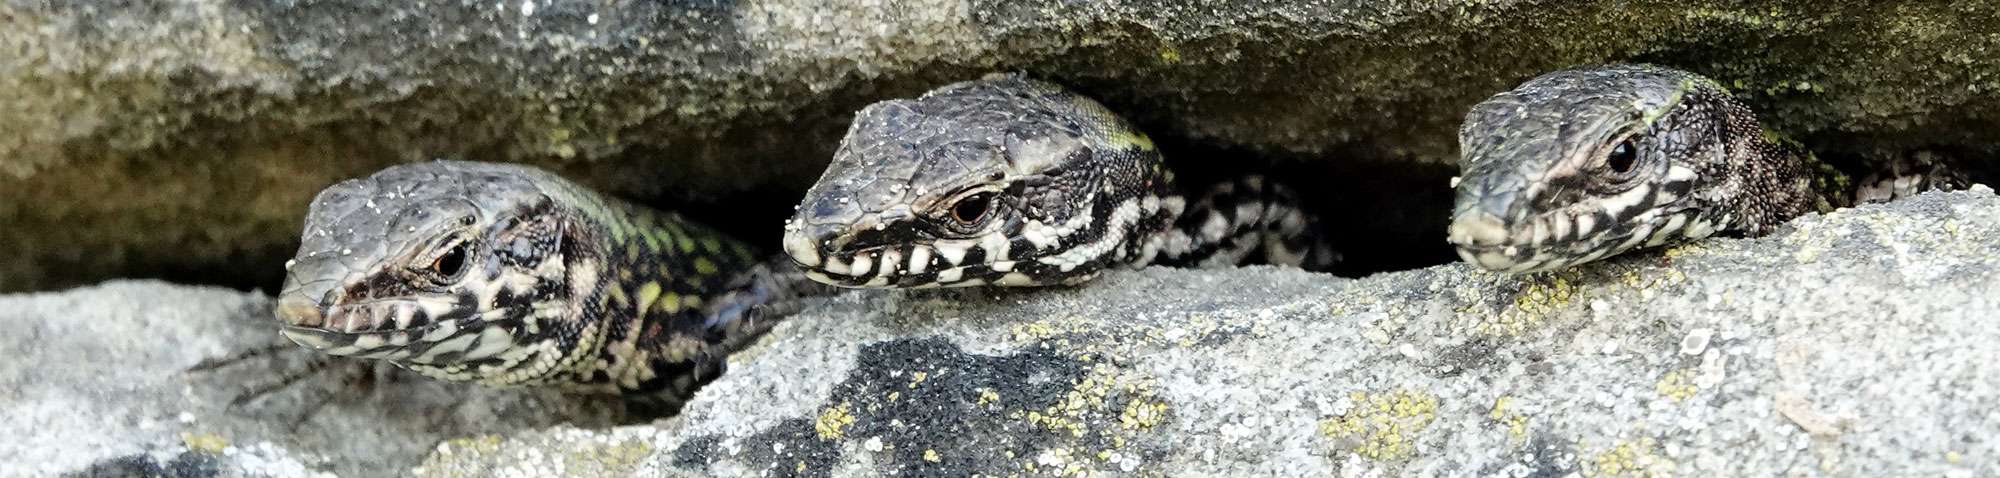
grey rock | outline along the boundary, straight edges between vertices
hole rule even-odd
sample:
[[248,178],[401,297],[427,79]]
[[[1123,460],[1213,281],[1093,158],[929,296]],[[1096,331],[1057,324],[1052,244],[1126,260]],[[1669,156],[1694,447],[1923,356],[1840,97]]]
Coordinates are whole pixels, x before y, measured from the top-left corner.
[[770,218],[740,229],[763,238],[825,163],[853,111],[874,100],[907,95],[993,70],[1019,70],[1070,85],[1130,116],[1168,147],[1168,156],[1193,164],[1282,164],[1314,171],[1335,204],[1352,205],[1357,258],[1426,238],[1446,206],[1455,128],[1466,106],[1539,73],[1580,63],[1629,60],[1668,63],[1713,77],[1745,94],[1776,130],[1808,142],[1826,155],[1868,157],[1933,146],[1991,162],[2000,139],[2000,62],[1987,61],[2000,44],[1999,8],[1989,2],[1754,1],[1736,2],[1308,0],[1079,2],[1048,0],[553,2],[336,2],[0,2],[0,137],[0,242],[28,252],[0,257],[0,290],[16,291],[139,276],[274,284],[310,195],[328,184],[394,163],[439,157],[537,162],[618,194],[691,209],[729,203],[708,217]]
[[1350,280],[1266,267],[1213,271],[1156,268],[1116,275],[1073,289],[848,294],[785,324],[675,419],[654,425],[595,430],[566,426],[510,435],[495,445],[439,447],[419,470],[423,476],[580,474],[592,476],[679,474],[734,476],[1034,475],[1341,476],[1796,476],[1982,476],[2000,473],[2000,329],[2000,198],[1984,188],[1802,218],[1770,238],[1717,240],[1619,259],[1569,272],[1521,277],[1490,274],[1457,264]]
[[[63,472],[102,473],[106,476],[382,476],[400,474],[442,440],[562,424],[606,426],[618,418],[601,403],[547,392],[503,390],[435,382],[412,374],[356,362],[338,362],[317,373],[306,373],[315,356],[278,338],[268,296],[216,288],[180,286],[154,281],[120,281],[63,292],[0,296],[0,352],[0,435],[0,476],[53,476]],[[229,357],[274,346],[273,351],[209,370],[188,371],[205,360]],[[300,381],[260,394],[254,390],[274,386],[296,373]]]
[[[1463,476],[1658,475],[1992,476],[2000,465],[2000,327],[2000,195],[1982,187],[1799,218],[1768,238],[1721,239],[1615,259],[1565,272],[1514,278],[1452,265],[1349,279],[1269,267],[1213,270],[1157,269],[1112,273],[1081,287],[1028,290],[857,291],[823,300],[732,360],[732,371],[700,393],[680,417],[613,427],[617,418],[577,397],[453,386],[416,378],[357,387],[350,376],[322,373],[263,399],[231,408],[227,400],[296,364],[246,361],[210,372],[181,373],[195,362],[273,343],[263,295],[149,282],[121,282],[67,292],[0,297],[0,356],[0,425],[0,475],[107,469],[216,469],[230,475],[586,476],[984,474]],[[339,397],[314,414],[301,412],[322,396]]]

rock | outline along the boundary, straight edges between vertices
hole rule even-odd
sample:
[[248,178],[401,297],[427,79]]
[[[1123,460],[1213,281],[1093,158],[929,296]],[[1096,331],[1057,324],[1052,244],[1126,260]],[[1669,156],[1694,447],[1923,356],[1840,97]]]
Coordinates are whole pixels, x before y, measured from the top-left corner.
[[1408,0],[1075,2],[1048,0],[585,2],[536,1],[389,3],[338,0],[311,2],[8,2],[0,7],[0,165],[0,242],[28,252],[0,257],[0,290],[14,291],[143,276],[248,286],[275,284],[310,195],[328,184],[394,163],[439,157],[537,162],[616,193],[683,209],[754,239],[774,243],[776,224],[825,163],[855,108],[994,70],[1020,70],[1074,86],[1133,118],[1190,169],[1240,164],[1300,168],[1354,232],[1349,257],[1387,259],[1357,272],[1441,262],[1450,256],[1438,243],[1459,118],[1468,105],[1541,72],[1580,63],[1627,60],[1667,63],[1713,76],[1744,94],[1776,129],[1831,155],[1862,161],[1913,147],[1938,148],[1993,164],[2000,64],[1987,60],[2000,44],[1999,11],[1992,3],[1764,2],[1428,2]]
[[[230,408],[228,399],[296,364],[246,361],[204,375],[179,372],[200,361],[272,344],[266,297],[215,289],[125,281],[61,293],[0,297],[0,321],[18,330],[0,337],[0,369],[0,457],[0,476],[87,470],[215,470],[288,476],[330,471],[346,475],[507,476],[1109,474],[1274,475],[1694,475],[1985,476],[2000,473],[2000,328],[2000,196],[1982,187],[1800,218],[1765,239],[1721,239],[1620,258],[1566,272],[1520,277],[1491,274],[1457,264],[1350,279],[1268,267],[1214,270],[1152,269],[1113,273],[1076,288],[847,293],[818,303],[733,360],[732,370],[698,395],[681,416],[644,424],[609,426],[602,410],[563,396],[446,385],[422,379],[382,382],[357,390],[351,377],[325,373],[247,406]],[[302,412],[320,396],[338,398],[316,413]]]
[[848,294],[785,324],[675,419],[657,425],[594,430],[566,426],[509,435],[496,445],[439,447],[419,470],[423,476],[583,474],[589,476],[678,474],[848,476],[1072,475],[1078,473],[1221,476],[1434,476],[1656,475],[1663,476],[1891,475],[1976,476],[2000,473],[2000,332],[2000,199],[1984,188],[1805,218],[1763,240],[1723,239],[1620,259],[1574,272],[1510,278],[1457,264],[1351,280],[1273,268],[1204,271],[1157,268],[1119,274],[1073,289]]
[[[92,476],[352,476],[390,476],[405,470],[441,441],[562,424],[606,426],[617,418],[595,402],[543,391],[511,391],[445,383],[345,360],[320,373],[304,373],[317,356],[279,339],[268,296],[215,288],[180,286],[154,281],[121,281],[63,292],[0,296],[0,323],[8,326],[0,345],[0,417],[0,476],[49,476],[81,470]],[[207,371],[187,371],[198,363],[274,346],[273,352]],[[278,385],[293,373],[302,375],[298,382],[260,395],[251,390]],[[245,396],[257,398],[238,404],[231,401]]]

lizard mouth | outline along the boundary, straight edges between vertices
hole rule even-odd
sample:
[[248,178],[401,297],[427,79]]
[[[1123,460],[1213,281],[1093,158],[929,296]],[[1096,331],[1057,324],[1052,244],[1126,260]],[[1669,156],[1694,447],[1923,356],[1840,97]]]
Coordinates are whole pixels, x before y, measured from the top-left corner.
[[1681,239],[1698,239],[1712,234],[1716,228],[1692,210],[1649,209],[1623,221],[1601,211],[1567,208],[1530,217],[1510,225],[1489,214],[1470,212],[1458,215],[1451,224],[1449,239],[1463,260],[1488,270],[1511,273],[1543,272],[1595,261],[1631,250],[1665,245]]
[[288,325],[281,327],[280,334],[299,345],[333,355],[352,356],[363,358],[398,360],[407,358],[415,353],[410,347],[414,339],[428,337],[434,332],[441,332],[447,336],[455,334],[459,328],[455,320],[437,323],[422,330],[402,330],[383,332],[357,333],[338,332],[325,329]]
[[840,287],[872,289],[940,287],[960,281],[968,268],[978,267],[978,264],[958,264],[966,258],[961,254],[955,259],[938,253],[939,249],[925,245],[911,245],[906,247],[880,246],[851,251],[827,251],[814,253],[820,260],[815,264],[805,264],[794,254],[794,261],[806,269],[808,277],[815,281]]
[[387,360],[403,363],[455,363],[470,358],[488,357],[515,346],[515,322],[505,308],[463,318],[440,321],[403,329],[350,332],[311,326],[286,325],[281,328],[281,335],[298,344],[327,354]]
[[[488,330],[504,331],[511,344],[511,332],[496,323],[510,321],[509,309],[496,309],[476,314],[460,309],[449,301],[431,305],[414,300],[392,299],[367,301],[330,307],[322,314],[318,307],[296,301],[281,301],[276,313],[284,323],[280,334],[297,344],[329,354],[405,362],[425,363],[459,358],[483,343],[490,344],[499,338],[486,339]],[[451,317],[434,321],[433,317]]]
[[1525,220],[1509,223],[1492,214],[1474,210],[1456,215],[1449,227],[1449,241],[1455,246],[1460,257],[1467,262],[1492,271],[1512,273],[1540,272],[1594,260],[1614,251],[1592,234],[1603,219],[1595,214],[1573,214],[1569,211],[1557,211],[1530,217]]
[[868,289],[894,289],[980,286],[989,284],[1006,285],[1027,285],[1035,283],[1031,276],[1016,268],[1019,264],[1030,264],[1021,268],[1036,267],[1033,260],[1009,256],[1015,241],[1002,232],[994,232],[981,237],[939,240],[910,244],[880,245],[857,249],[823,248],[816,245],[826,241],[814,241],[802,234],[787,234],[784,248],[795,264],[800,266],[812,280],[837,287]]
[[410,298],[378,299],[348,302],[338,300],[334,305],[327,305],[304,295],[293,294],[282,297],[273,312],[284,325],[345,334],[360,334],[421,329],[439,319],[471,316],[473,312],[453,298],[425,299]]

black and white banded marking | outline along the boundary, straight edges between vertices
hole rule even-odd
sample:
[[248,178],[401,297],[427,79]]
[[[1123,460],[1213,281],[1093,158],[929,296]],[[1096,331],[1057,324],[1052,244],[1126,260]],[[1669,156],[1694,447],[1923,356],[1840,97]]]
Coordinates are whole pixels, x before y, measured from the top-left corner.
[[1708,237],[1717,231],[1717,224],[1727,224],[1734,219],[1727,213],[1713,218],[1701,211],[1677,206],[1696,177],[1691,169],[1674,165],[1665,176],[1666,186],[1659,188],[1635,188],[1584,206],[1561,208],[1529,217],[1510,228],[1491,214],[1471,214],[1455,220],[1450,227],[1451,241],[1458,246],[1458,253],[1463,260],[1490,270],[1517,273],[1557,269],[1595,261],[1628,250]]
[[[1179,210],[1180,198],[1148,196],[1123,200],[1107,212],[1088,207],[1072,220],[1052,226],[1035,219],[1023,221],[1019,232],[995,231],[977,237],[883,246],[848,252],[823,251],[805,234],[787,234],[785,247],[813,280],[833,285],[858,288],[924,288],[990,285],[1027,286],[1054,283],[1072,284],[1089,280],[1107,266],[1156,255],[1163,243],[1176,242],[1170,239],[1132,241],[1121,239],[1141,235],[1153,225],[1164,224]],[[1182,235],[1177,242],[1186,244],[1192,241]]]
[[1253,177],[1213,186],[1190,202],[1175,185],[1149,140],[1097,103],[1046,83],[1005,74],[942,87],[914,100],[890,100],[872,105],[858,114],[832,164],[807,195],[785,229],[784,251],[816,281],[851,288],[908,288],[1077,284],[1109,267],[1157,264],[1192,266],[1232,265],[1252,262],[1325,267],[1336,258],[1290,192]]

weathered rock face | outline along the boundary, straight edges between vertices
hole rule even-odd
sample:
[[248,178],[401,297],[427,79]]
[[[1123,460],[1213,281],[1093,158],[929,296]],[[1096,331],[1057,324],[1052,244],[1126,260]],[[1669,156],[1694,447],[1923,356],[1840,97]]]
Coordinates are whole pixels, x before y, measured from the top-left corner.
[[[1557,274],[1509,278],[1454,265],[1347,280],[1267,268],[1212,272],[1162,269],[1113,276],[1077,289],[998,293],[851,294],[781,327],[769,341],[667,426],[586,430],[562,427],[511,436],[496,444],[442,446],[421,469],[428,475],[594,470],[606,475],[676,471],[733,476],[761,474],[823,476],[1124,473],[1217,476],[1295,476],[1302,473],[1353,476],[1585,476],[1982,475],[2000,472],[2000,350],[1992,323],[2000,304],[2000,200],[1984,189],[1802,219],[1769,239],[1712,241]],[[579,450],[640,450],[613,459]]]
[[0,373],[0,457],[0,475],[160,469],[299,476],[321,471],[366,476],[412,471],[425,476],[830,475],[1109,474],[1426,476],[1673,475],[1988,476],[2000,471],[2000,328],[2000,197],[1984,187],[1799,219],[1766,239],[1725,239],[1620,258],[1562,273],[1511,278],[1453,265],[1349,279],[1268,267],[1215,270],[1152,269],[1110,274],[1082,287],[1008,291],[852,292],[818,303],[733,360],[732,370],[697,396],[681,417],[613,428],[601,407],[555,395],[452,386],[421,379],[356,385],[354,375],[318,374],[249,405],[226,406],[229,398],[274,379],[293,363],[246,362],[203,373],[181,373],[190,364],[273,343],[264,296],[152,283],[117,283],[63,293],[0,297],[0,321],[18,332],[0,336]]
[[[52,476],[86,470],[104,476],[190,476],[305,476],[321,470],[344,476],[389,476],[400,474],[442,440],[570,423],[580,426],[606,426],[619,417],[603,403],[544,391],[513,391],[443,383],[360,362],[340,361],[315,374],[311,365],[326,361],[278,338],[268,296],[218,289],[145,281],[112,283],[60,293],[0,296],[0,349],[7,357],[0,369],[0,476]],[[199,363],[272,347],[268,352],[212,369],[189,371]]]
[[995,69],[1021,70],[1072,85],[1138,120],[1188,168],[1281,164],[1325,183],[1323,202],[1354,229],[1350,257],[1400,257],[1361,270],[1441,260],[1442,246],[1411,253],[1408,243],[1438,244],[1457,121],[1465,106],[1541,72],[1580,63],[1632,60],[1666,63],[1711,75],[1748,96],[1774,128],[1838,157],[1933,146],[1989,161],[2000,138],[2000,64],[1989,60],[2000,47],[2000,8],[1988,2],[1670,2],[1154,1],[1136,2],[982,1],[500,2],[197,2],[10,2],[0,7],[0,199],[0,242],[14,251],[0,258],[0,290],[21,290],[136,275],[251,284],[274,282],[310,195],[327,184],[393,163],[442,157],[538,162],[623,195],[681,207],[759,240],[774,240],[776,223],[829,157],[853,109]]

